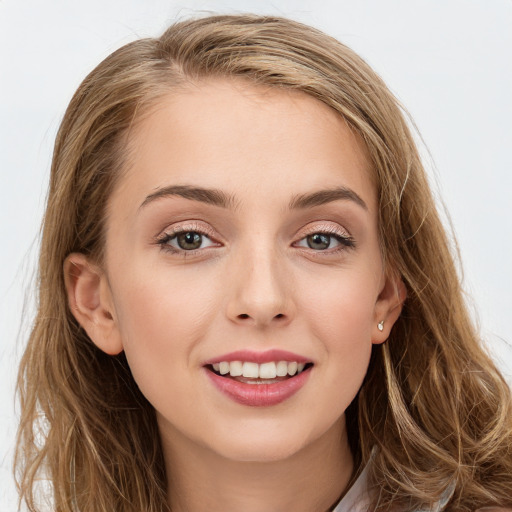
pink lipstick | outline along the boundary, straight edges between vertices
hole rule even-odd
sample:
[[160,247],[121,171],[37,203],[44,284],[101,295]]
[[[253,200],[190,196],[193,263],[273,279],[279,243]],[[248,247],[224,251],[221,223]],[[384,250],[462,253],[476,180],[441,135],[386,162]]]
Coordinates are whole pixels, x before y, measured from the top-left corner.
[[300,390],[306,383],[310,375],[313,364],[311,360],[290,352],[279,350],[271,350],[264,352],[245,351],[233,352],[216,357],[205,362],[204,367],[206,374],[215,387],[229,398],[242,405],[262,407],[276,405],[288,399]]

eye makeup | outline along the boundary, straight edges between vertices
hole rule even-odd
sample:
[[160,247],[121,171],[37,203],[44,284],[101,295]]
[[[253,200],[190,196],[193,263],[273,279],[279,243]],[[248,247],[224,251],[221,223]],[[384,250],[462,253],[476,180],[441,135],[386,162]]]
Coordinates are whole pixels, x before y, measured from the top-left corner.
[[156,237],[155,243],[160,246],[162,250],[174,254],[194,254],[199,251],[214,247],[220,247],[222,244],[216,240],[214,231],[205,224],[196,222],[182,223],[167,229],[161,234]]
[[291,245],[295,247],[302,248],[316,252],[332,255],[348,249],[352,249],[356,247],[355,239],[344,229],[337,225],[327,224],[323,224],[311,226],[310,229],[303,230],[303,236]]

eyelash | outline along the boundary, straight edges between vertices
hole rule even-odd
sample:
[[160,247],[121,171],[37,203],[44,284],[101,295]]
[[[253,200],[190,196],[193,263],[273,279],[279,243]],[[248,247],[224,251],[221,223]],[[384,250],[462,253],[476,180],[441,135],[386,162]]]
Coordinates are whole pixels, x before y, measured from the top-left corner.
[[[333,227],[326,227],[324,226],[310,232],[303,236],[296,242],[293,245],[297,247],[302,247],[307,250],[311,250],[316,255],[332,255],[346,250],[355,248],[356,244],[354,238],[345,232]],[[297,245],[304,240],[307,244],[307,239],[314,235],[323,235],[331,239],[334,238],[340,245],[336,247],[316,250],[314,248]],[[329,246],[331,241],[330,239]]]
[[[156,238],[156,243],[160,246],[162,250],[175,254],[185,255],[193,255],[198,252],[206,250],[211,247],[219,247],[219,243],[215,240],[214,235],[211,231],[202,226],[196,225],[188,225],[186,226],[180,226]],[[294,247],[301,248],[319,255],[324,254],[336,254],[345,250],[355,248],[356,244],[354,238],[347,234],[335,228],[327,227],[323,227],[319,229],[311,231],[292,244]],[[200,235],[202,238],[201,243],[206,238],[212,243],[206,247],[188,250],[170,245],[171,241],[177,239],[178,236],[193,233]],[[307,238],[316,235],[322,235],[326,236],[330,239],[334,238],[340,245],[336,247],[316,250],[311,247],[306,247],[298,244],[309,239]],[[330,246],[331,240],[328,241]]]
[[[209,247],[218,246],[219,243],[215,241],[214,234],[203,226],[195,225],[186,225],[184,226],[180,226],[168,232],[164,232],[161,236],[157,237],[156,242],[160,246],[162,250],[175,254],[179,254],[184,256],[188,255],[192,255],[199,251],[203,251]],[[212,243],[204,248],[190,249],[190,250],[174,247],[169,243],[180,235],[190,233],[199,234],[202,238],[202,242],[206,238]]]

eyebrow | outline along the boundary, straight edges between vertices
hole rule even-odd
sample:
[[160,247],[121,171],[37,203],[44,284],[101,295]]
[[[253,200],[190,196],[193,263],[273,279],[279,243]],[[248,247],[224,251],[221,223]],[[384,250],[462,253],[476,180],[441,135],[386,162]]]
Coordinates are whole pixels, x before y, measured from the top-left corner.
[[177,196],[225,208],[232,207],[235,203],[234,198],[220,190],[186,185],[173,185],[161,188],[160,188],[145,198],[140,207],[141,208],[154,201],[160,198],[172,196]]
[[[234,197],[220,190],[186,185],[173,185],[160,188],[153,193],[147,196],[140,206],[141,209],[148,204],[160,198],[173,196],[177,196],[225,208],[232,207],[235,203]],[[347,200],[355,203],[365,210],[369,210],[363,199],[354,190],[344,187],[336,187],[338,188],[321,190],[310,193],[302,194],[293,197],[288,206],[289,209],[304,209],[329,203],[340,200]]]
[[317,191],[310,193],[298,195],[293,198],[292,199],[289,204],[289,209],[303,209],[321,205],[340,200],[346,200],[354,202],[362,208],[367,211],[368,207],[362,198],[353,190],[345,187],[338,187],[336,188]]

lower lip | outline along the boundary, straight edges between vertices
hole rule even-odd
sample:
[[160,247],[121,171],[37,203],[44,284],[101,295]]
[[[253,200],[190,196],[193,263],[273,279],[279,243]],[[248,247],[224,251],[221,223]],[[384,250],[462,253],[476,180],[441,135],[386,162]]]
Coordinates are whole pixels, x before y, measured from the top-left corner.
[[291,397],[303,387],[309,377],[312,368],[310,368],[291,378],[278,382],[270,384],[247,384],[233,379],[220,376],[205,368],[206,373],[216,388],[236,402],[243,405],[261,407],[277,405]]

